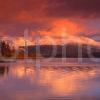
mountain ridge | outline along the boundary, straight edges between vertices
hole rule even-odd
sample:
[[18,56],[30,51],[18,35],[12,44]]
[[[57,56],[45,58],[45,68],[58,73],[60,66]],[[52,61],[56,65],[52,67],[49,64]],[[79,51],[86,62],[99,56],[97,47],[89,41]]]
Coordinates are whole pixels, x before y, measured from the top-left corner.
[[[81,45],[76,43],[77,44],[69,43],[71,44],[63,45],[35,45],[27,46],[28,54],[28,56],[32,57],[34,54],[39,54],[43,57],[47,57],[46,58],[50,57],[61,58],[61,57],[66,58],[78,58],[78,57],[82,58],[80,57],[85,58],[89,58],[93,57],[100,58],[100,47],[98,46],[94,46],[90,45],[82,44]],[[25,53],[25,48],[26,48],[25,46],[21,46],[20,48],[19,46],[19,50],[24,53]]]

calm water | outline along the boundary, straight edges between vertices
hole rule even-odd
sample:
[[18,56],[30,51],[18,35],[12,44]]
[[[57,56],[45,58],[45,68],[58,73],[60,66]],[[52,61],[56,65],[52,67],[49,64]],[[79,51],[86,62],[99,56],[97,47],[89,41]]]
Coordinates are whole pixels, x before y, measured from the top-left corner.
[[[48,60],[43,59],[43,60],[39,61],[41,60],[27,62],[27,63],[23,61],[19,61],[11,63],[6,63],[0,64],[0,100],[100,100],[100,63],[96,63],[88,61],[83,63],[84,64],[77,63],[76,60],[72,60],[72,64],[70,59],[62,62],[61,59],[56,59]],[[69,63],[70,61],[70,65]]]

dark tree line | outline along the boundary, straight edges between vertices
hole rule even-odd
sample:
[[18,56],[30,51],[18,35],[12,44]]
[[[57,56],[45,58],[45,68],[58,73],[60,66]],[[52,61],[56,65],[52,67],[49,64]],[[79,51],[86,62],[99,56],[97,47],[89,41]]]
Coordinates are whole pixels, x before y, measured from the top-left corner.
[[10,42],[2,40],[1,42],[0,40],[0,52],[1,56],[6,57],[12,57],[13,56],[15,51],[14,47],[10,44]]

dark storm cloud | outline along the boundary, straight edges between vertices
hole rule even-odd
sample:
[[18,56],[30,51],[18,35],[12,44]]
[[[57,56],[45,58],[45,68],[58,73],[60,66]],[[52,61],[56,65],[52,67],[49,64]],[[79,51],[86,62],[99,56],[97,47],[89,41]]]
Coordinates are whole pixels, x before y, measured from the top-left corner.
[[11,20],[10,21],[13,19],[14,20],[16,16],[17,16],[22,13],[21,12],[25,11],[29,13],[26,13],[31,15],[29,16],[37,17],[41,17],[41,15],[44,15],[46,17],[75,17],[73,16],[80,17],[99,17],[100,15],[100,0],[0,0],[0,21],[6,20],[5,21]]
[[100,0],[48,0],[47,13],[48,16],[57,17],[75,17],[73,16],[80,17],[99,17],[100,15]]

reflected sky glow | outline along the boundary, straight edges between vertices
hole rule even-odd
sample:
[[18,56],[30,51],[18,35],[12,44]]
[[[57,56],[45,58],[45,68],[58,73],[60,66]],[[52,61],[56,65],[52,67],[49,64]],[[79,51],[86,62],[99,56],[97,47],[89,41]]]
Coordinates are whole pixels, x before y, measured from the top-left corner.
[[[84,68],[78,67],[77,68],[69,67],[68,69],[62,68],[64,69],[52,67],[47,67],[41,66],[41,69],[39,70],[36,69],[35,66],[31,65],[27,65],[27,68],[25,64],[17,62],[16,64],[12,64],[11,66],[7,67],[5,67],[5,66],[0,69],[0,97],[7,99],[5,96],[3,96],[3,93],[8,96],[11,99],[9,100],[13,100],[12,98],[17,98],[15,100],[29,100],[29,98],[35,99],[39,98],[37,99],[41,100],[40,98],[59,97],[67,97],[71,96],[72,97],[76,97],[86,95],[98,95],[100,89],[99,82],[98,77],[99,79],[99,73],[98,68],[94,67],[93,68],[84,66]],[[2,88],[4,92],[2,93]],[[11,95],[12,94],[14,95]]]

